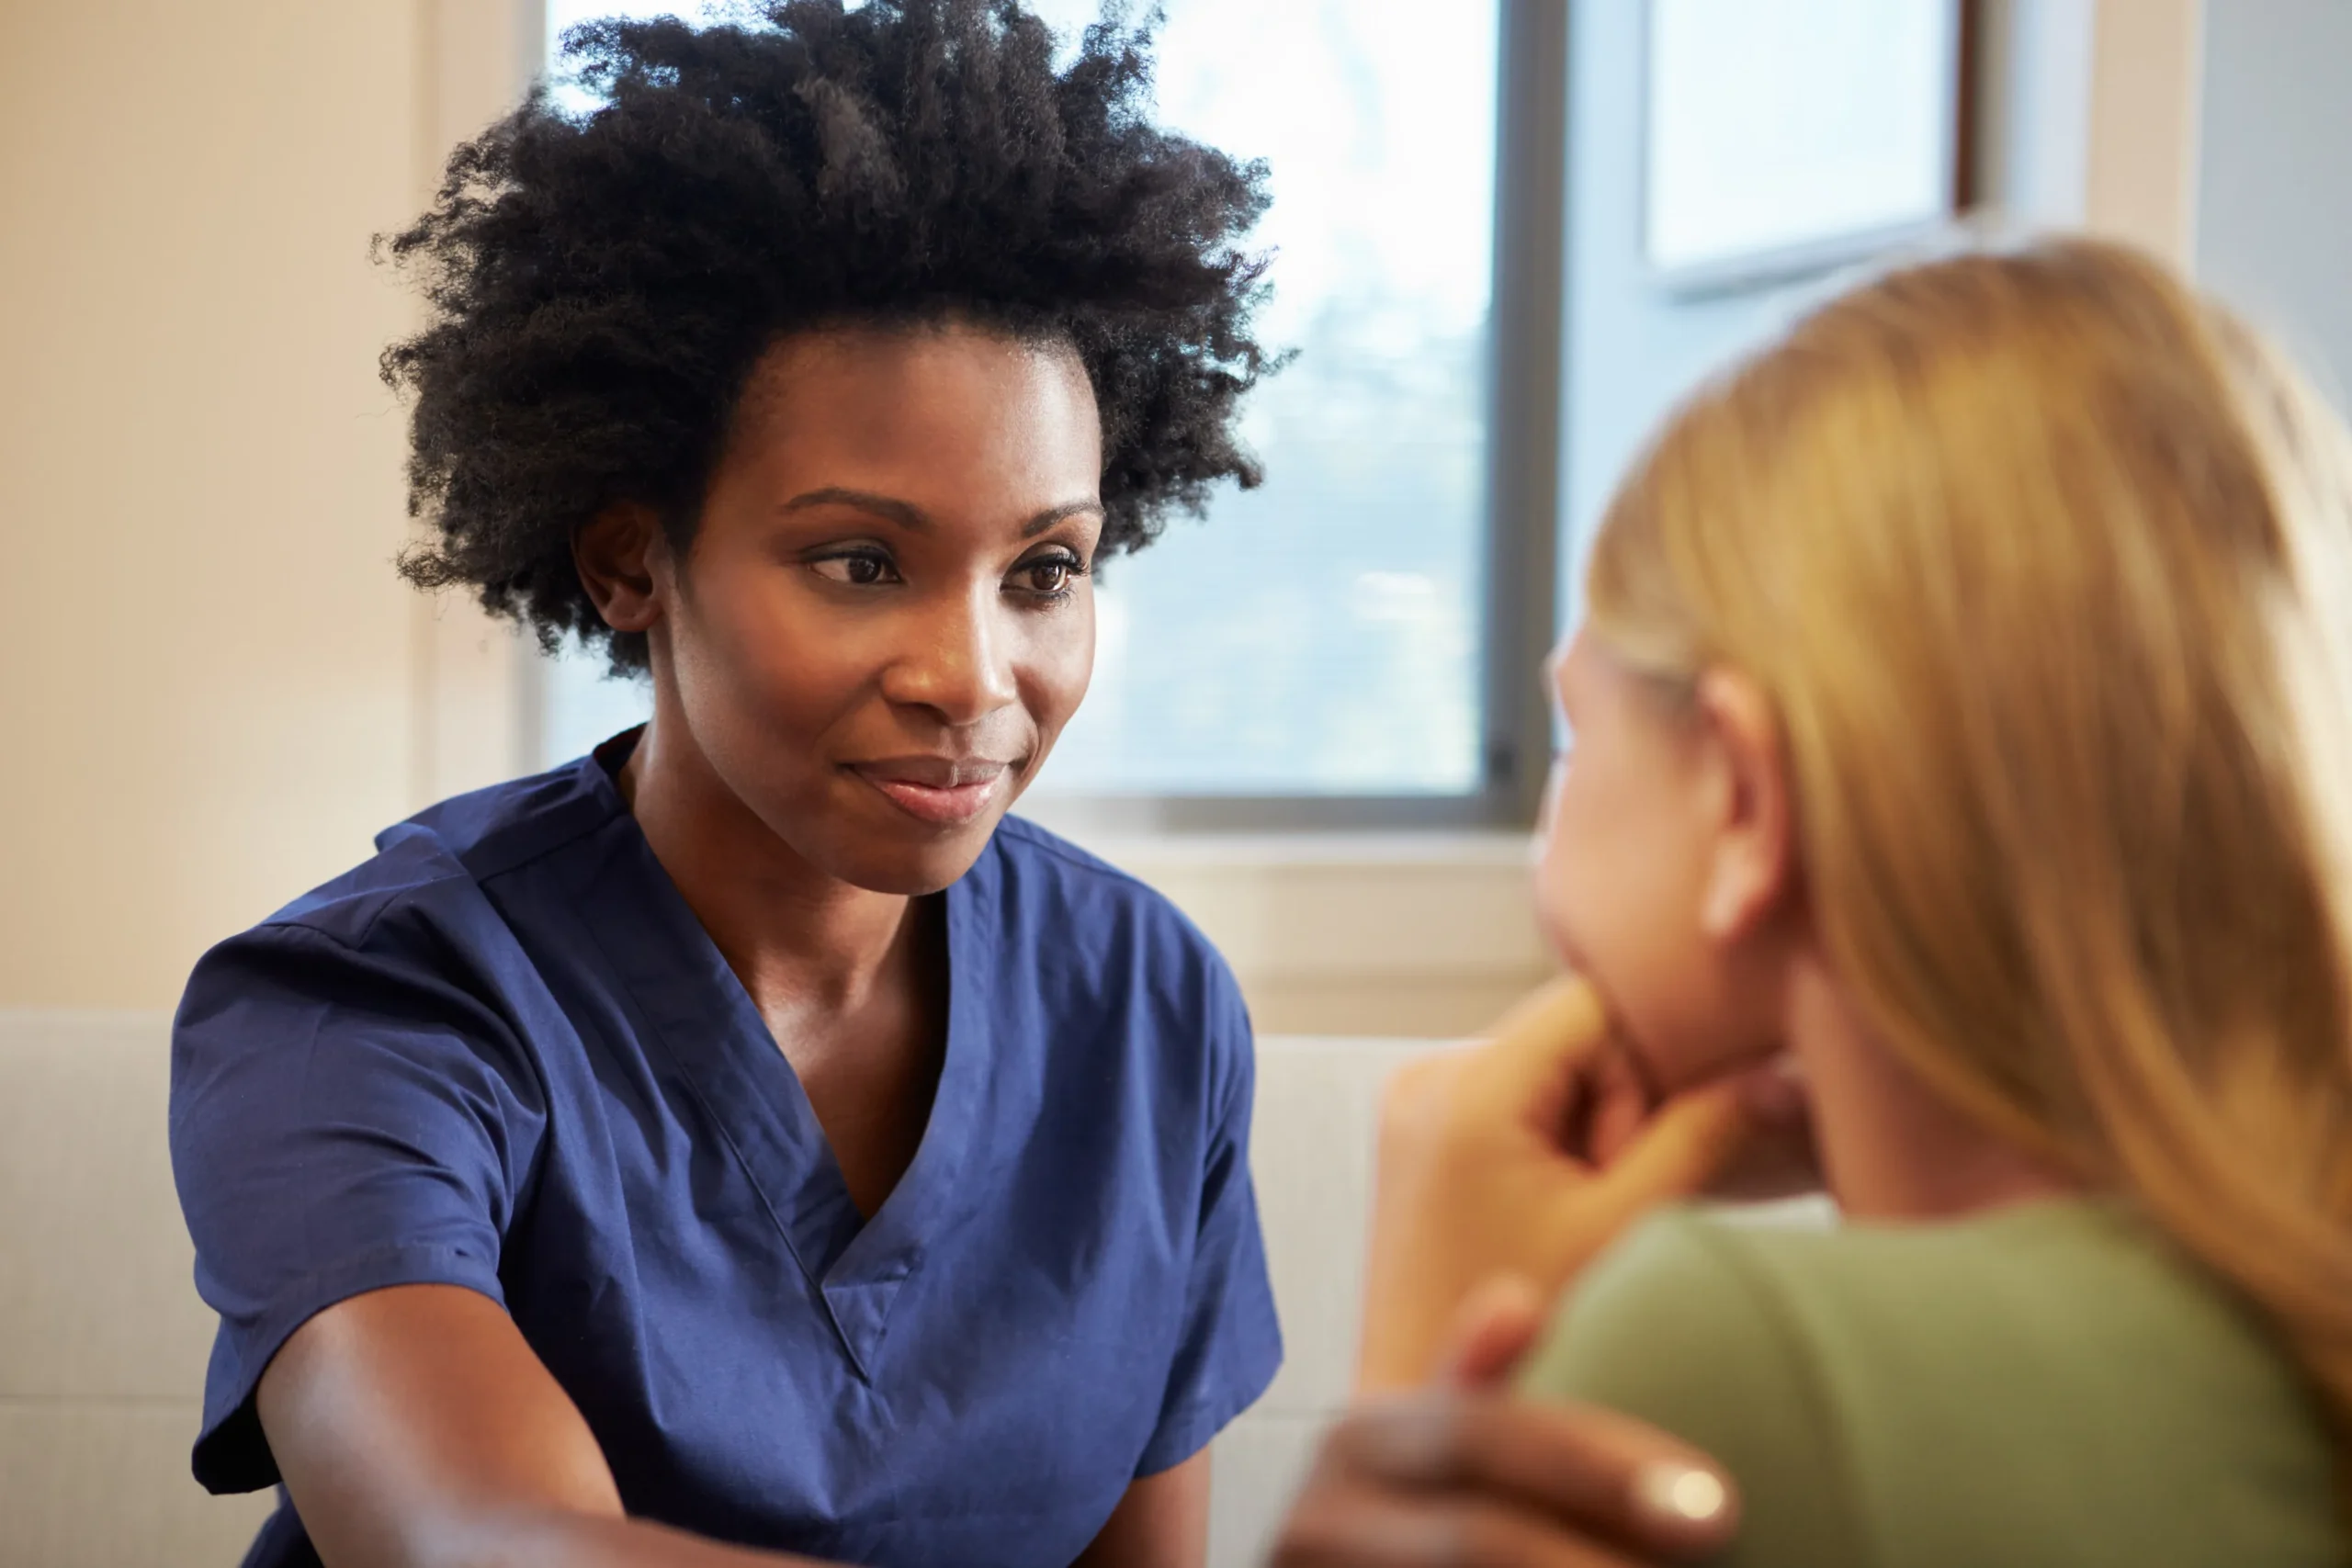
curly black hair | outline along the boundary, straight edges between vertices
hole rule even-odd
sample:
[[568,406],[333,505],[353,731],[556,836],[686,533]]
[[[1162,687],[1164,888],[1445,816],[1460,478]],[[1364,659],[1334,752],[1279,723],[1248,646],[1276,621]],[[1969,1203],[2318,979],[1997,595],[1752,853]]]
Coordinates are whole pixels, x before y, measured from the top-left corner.
[[1265,170],[1157,128],[1149,118],[1151,18],[1097,22],[1060,70],[1050,29],[1013,0],[765,0],[729,25],[697,28],[676,19],[590,22],[566,34],[563,55],[597,107],[568,113],[544,83],[518,110],[454,153],[435,202],[414,225],[379,244],[422,276],[429,324],[384,354],[385,380],[413,397],[410,512],[429,521],[429,538],[401,558],[403,575],[427,588],[470,586],[487,608],[529,625],[550,649],[568,633],[605,645],[616,672],[646,668],[645,639],[606,628],[579,582],[571,552],[574,530],[616,502],[648,504],[680,547],[689,545],[707,482],[755,362],[784,334],[843,323],[912,324],[954,319],[1072,346],[1090,372],[1104,426],[1104,549],[1134,550],[1158,536],[1171,508],[1198,513],[1216,480],[1257,484],[1261,472],[1233,431],[1239,399],[1275,363],[1251,334],[1266,261],[1241,243],[1266,206]]

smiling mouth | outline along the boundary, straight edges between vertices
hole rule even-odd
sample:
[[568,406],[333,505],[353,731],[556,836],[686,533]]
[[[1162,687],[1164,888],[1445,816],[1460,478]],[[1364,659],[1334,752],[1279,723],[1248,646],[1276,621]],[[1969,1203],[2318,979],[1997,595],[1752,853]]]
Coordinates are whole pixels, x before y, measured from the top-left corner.
[[927,825],[940,827],[962,826],[982,816],[995,801],[1012,770],[1006,763],[978,760],[960,760],[922,757],[849,765],[847,771],[858,776],[905,814]]

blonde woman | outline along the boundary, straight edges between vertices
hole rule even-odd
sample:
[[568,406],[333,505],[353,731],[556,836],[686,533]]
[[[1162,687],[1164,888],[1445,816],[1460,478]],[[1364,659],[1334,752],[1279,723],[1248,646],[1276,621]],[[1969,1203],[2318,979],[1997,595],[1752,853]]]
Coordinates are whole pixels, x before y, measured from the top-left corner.
[[[2134,254],[2077,242],[1940,262],[1887,276],[1831,304],[1682,409],[1615,497],[1590,558],[1588,619],[1555,671],[1576,749],[1557,772],[1539,886],[1548,924],[1589,985],[1543,998],[1490,1045],[1406,1081],[1385,1166],[1364,1356],[1371,1385],[1423,1375],[1471,1285],[1491,1272],[1571,1286],[1522,1386],[1650,1419],[1720,1458],[1742,1497],[1737,1564],[2299,1564],[2345,1562],[2345,1440],[2352,1396],[2352,446],[2301,380],[2231,319]],[[1732,1077],[1788,1052],[1804,1069],[1826,1177],[1848,1223],[1828,1235],[1741,1228],[1671,1208],[1611,1238],[1589,1194],[1628,1159],[1720,1162],[1750,1118]],[[1630,1156],[1610,1157],[1629,1096],[1665,1111]],[[1694,1510],[1724,1505],[1704,1473],[1682,1478]]]

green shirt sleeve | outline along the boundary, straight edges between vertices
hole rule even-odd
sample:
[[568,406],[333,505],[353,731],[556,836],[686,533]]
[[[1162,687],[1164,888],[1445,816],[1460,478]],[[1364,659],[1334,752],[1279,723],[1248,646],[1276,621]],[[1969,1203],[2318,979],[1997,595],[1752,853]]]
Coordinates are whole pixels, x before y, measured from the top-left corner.
[[1740,1487],[1743,1517],[1738,1541],[1712,1562],[1724,1568],[1841,1568],[1865,1563],[1857,1509],[1815,1371],[1765,1278],[1744,1262],[1736,1233],[1690,1213],[1660,1214],[1636,1228],[1586,1271],[1521,1375],[1521,1392],[1538,1398],[1598,1404],[1655,1425],[1715,1456]]

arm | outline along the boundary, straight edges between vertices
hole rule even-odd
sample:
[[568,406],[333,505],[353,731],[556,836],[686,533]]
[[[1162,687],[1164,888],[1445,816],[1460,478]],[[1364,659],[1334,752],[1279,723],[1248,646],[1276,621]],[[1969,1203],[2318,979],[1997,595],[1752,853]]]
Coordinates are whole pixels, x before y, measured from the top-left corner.
[[1073,1568],[1203,1568],[1206,1559],[1210,1486],[1209,1454],[1204,1450],[1170,1469],[1135,1480],[1098,1537],[1080,1557]]
[[741,1568],[804,1561],[718,1545],[625,1517],[611,1472],[584,1420],[496,1303],[463,1287],[416,1284],[353,1296],[312,1318],[291,1337],[262,1376],[257,1393],[260,1419],[298,1512],[325,1563],[339,1568]]

